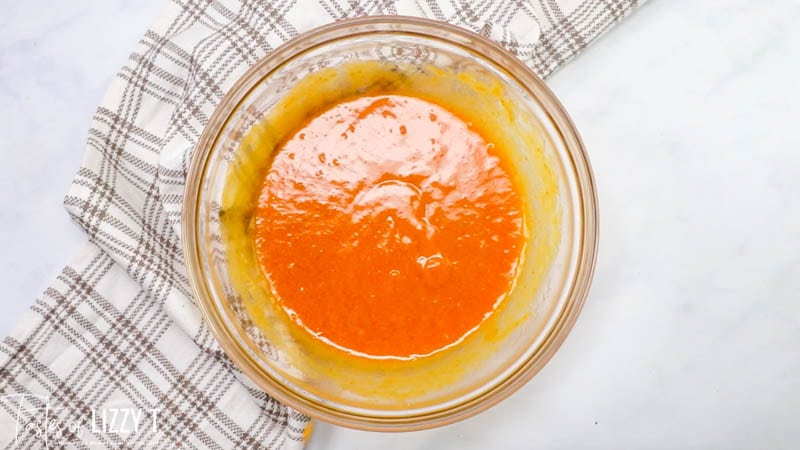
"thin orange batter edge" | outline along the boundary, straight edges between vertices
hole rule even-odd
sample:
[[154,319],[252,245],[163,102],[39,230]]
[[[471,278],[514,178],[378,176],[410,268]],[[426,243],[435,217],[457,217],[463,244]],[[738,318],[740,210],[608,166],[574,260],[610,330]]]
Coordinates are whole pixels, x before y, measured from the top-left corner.
[[298,324],[330,345],[364,356],[405,358],[430,354],[455,344],[476,327],[498,306],[513,284],[524,241],[523,204],[510,171],[497,150],[471,124],[440,105],[408,95],[374,95],[345,100],[313,117],[278,147],[266,174],[253,218],[256,257],[281,306]]

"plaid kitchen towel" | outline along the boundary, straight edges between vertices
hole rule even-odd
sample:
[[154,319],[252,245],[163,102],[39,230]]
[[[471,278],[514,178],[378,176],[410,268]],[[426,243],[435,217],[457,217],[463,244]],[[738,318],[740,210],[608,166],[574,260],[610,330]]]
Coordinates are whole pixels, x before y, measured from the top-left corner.
[[423,16],[453,23],[487,35],[513,52],[543,77],[570,59],[640,3],[635,0],[261,0],[174,0],[146,33],[97,110],[88,137],[86,156],[64,201],[69,214],[86,232],[89,242],[34,305],[22,323],[0,346],[0,445],[6,448],[224,448],[301,448],[308,418],[272,399],[249,382],[224,355],[204,325],[193,301],[183,261],[178,233],[184,180],[193,149],[207,120],[230,86],[246,69],[283,42],[312,27],[347,17],[378,14],[402,14]]

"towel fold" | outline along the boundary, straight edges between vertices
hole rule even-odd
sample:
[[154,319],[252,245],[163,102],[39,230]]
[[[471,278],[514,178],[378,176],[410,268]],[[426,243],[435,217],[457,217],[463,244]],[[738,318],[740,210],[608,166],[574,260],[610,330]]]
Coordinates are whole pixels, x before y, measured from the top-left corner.
[[125,67],[118,73],[96,113],[88,136],[86,156],[64,201],[67,211],[86,233],[89,242],[65,268],[10,336],[0,346],[0,445],[6,448],[175,448],[301,448],[308,417],[276,401],[255,386],[230,362],[206,328],[194,302],[184,266],[179,233],[184,181],[195,144],[207,120],[228,89],[245,70],[281,43],[315,26],[348,17],[381,14],[402,14],[433,18],[468,28],[495,40],[544,77],[569,60],[642,2],[634,0],[522,0],[511,2],[456,0],[285,0],[254,1],[214,0],[173,0],[143,37]]

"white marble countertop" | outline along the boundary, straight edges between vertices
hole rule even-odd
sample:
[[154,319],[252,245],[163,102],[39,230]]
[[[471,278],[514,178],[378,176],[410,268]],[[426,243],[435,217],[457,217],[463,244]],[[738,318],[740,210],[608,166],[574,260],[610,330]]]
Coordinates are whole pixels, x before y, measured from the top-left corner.
[[[441,429],[401,434],[364,433],[317,423],[309,449],[379,449],[768,448],[800,448],[800,262],[800,90],[800,4],[795,0],[758,1],[653,0],[548,81],[582,131],[596,174],[601,209],[601,242],[597,271],[587,304],[572,334],[548,366],[517,394],[477,417]],[[158,12],[162,0],[94,0],[81,3],[39,0],[5,4],[0,51],[0,117],[4,163],[0,167],[0,280],[7,294],[1,297],[0,334],[6,334],[83,239],[61,207],[61,198],[80,162],[86,130],[95,106],[141,33]]]

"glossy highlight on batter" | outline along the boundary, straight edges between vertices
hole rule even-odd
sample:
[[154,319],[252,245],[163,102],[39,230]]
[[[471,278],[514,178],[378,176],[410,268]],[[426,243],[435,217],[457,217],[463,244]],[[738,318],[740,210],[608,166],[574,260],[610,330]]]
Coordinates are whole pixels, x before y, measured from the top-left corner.
[[268,168],[254,214],[255,254],[282,308],[300,325],[329,344],[362,356],[405,358],[427,355],[457,343],[492,313],[513,285],[525,237],[523,205],[512,175],[498,151],[469,123],[443,107],[423,99],[405,95],[373,95],[346,100],[313,117],[281,145]]

